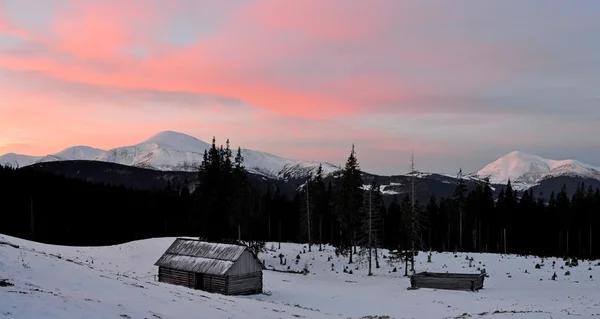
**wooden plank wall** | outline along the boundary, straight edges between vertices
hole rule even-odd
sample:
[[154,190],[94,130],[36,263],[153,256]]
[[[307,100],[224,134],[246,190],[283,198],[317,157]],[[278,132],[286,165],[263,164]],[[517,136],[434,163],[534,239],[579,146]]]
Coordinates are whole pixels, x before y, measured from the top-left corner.
[[191,288],[195,288],[195,282],[196,278],[194,273],[191,273],[179,270],[169,268],[159,267],[158,278],[159,281],[171,284],[183,286]]
[[244,275],[257,272],[262,271],[262,263],[254,257],[250,251],[246,250],[235,262],[233,266],[227,271],[227,275],[232,276]]
[[204,276],[204,286],[202,287],[197,287],[197,289],[200,289],[209,292],[214,293],[227,294],[227,278],[223,276],[205,275]]
[[262,271],[252,273],[243,275],[231,276],[228,277],[228,294],[233,295],[242,295],[257,294],[262,293],[263,286],[263,282]]
[[483,288],[483,282],[484,280],[483,276],[448,276],[444,277],[428,276],[422,276],[416,275],[411,277],[411,288],[421,288],[444,289],[452,290],[475,291]]

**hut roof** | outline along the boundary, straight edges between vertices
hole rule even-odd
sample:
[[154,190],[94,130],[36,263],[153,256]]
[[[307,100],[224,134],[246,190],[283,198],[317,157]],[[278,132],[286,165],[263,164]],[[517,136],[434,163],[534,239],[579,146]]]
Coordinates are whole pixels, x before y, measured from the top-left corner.
[[248,247],[237,245],[205,242],[193,239],[189,239],[177,238],[154,265],[162,267],[169,268],[191,272],[213,275],[224,275],[233,266],[235,262],[243,253]]

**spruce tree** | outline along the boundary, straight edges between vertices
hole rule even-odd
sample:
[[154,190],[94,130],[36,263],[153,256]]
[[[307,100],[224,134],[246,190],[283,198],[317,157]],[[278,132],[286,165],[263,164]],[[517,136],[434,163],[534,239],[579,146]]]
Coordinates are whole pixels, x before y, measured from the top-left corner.
[[462,169],[460,169],[457,178],[457,185],[454,192],[453,197],[457,215],[458,215],[458,225],[459,233],[458,240],[459,244],[458,245],[459,249],[462,249],[463,243],[463,220],[466,203],[466,197],[467,189],[462,176]]
[[558,220],[560,227],[560,242],[561,252],[565,253],[568,256],[570,253],[570,240],[571,218],[571,202],[570,202],[566,186],[564,183],[561,190],[558,194],[556,200],[556,208],[558,216]]
[[336,197],[336,209],[340,223],[341,233],[342,240],[347,242],[350,249],[349,258],[349,263],[353,263],[353,251],[356,238],[357,224],[357,220],[362,203],[362,180],[360,167],[356,155],[353,143],[351,152],[341,176],[338,181],[340,184],[338,189],[339,193]]

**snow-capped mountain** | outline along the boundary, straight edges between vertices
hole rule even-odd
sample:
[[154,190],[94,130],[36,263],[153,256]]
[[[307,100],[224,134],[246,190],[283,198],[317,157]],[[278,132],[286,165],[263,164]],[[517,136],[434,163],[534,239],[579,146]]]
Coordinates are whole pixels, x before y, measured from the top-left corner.
[[[69,148],[58,153],[42,157],[12,154],[7,154],[0,157],[0,164],[21,167],[41,162],[68,160],[93,160],[166,171],[195,171],[202,162],[204,151],[209,149],[211,145],[192,136],[172,131],[163,131],[138,144],[120,147],[106,151],[83,146]],[[321,163],[325,176],[339,169],[337,166],[328,163],[300,161],[284,158],[271,154],[254,150],[242,149],[242,155],[244,159],[244,164],[249,172],[255,173],[270,178],[283,179],[304,178],[311,172],[315,172]]]
[[504,156],[489,164],[480,170],[472,174],[479,178],[488,178],[491,183],[496,184],[506,184],[510,178],[512,187],[519,190],[523,190],[538,184],[543,180],[549,178],[563,176],[590,178],[600,180],[600,168],[575,160],[556,160],[546,159],[536,155],[518,151],[514,151]]
[[34,156],[10,153],[0,156],[0,165],[15,167],[23,167],[37,163],[70,160],[91,160],[104,153],[105,150],[93,148],[88,146],[73,146],[65,149],[57,153],[51,154],[44,156]]
[[105,150],[94,148],[87,146],[73,146],[75,147],[70,147],[59,152],[54,154],[45,156],[40,158],[37,162],[46,162],[66,160],[91,160],[102,154],[106,152]]
[[42,158],[38,156],[23,155],[23,154],[8,153],[0,156],[0,165],[14,167],[22,167],[30,165],[38,162]]
[[[163,131],[143,142],[132,146],[122,147],[110,150],[99,156],[95,160],[110,162],[133,166],[143,167],[167,171],[189,171],[196,170],[202,161],[204,151],[209,149],[211,145],[194,137],[171,131]],[[285,179],[302,177],[307,176],[309,172],[314,172],[322,163],[324,174],[329,174],[340,168],[328,163],[308,162],[287,159],[271,154],[254,150],[242,149],[242,154],[247,171],[272,178]]]

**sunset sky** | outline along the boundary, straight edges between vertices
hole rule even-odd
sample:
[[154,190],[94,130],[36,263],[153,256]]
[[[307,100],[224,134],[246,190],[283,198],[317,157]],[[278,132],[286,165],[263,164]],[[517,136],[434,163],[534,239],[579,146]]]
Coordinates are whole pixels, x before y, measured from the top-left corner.
[[364,171],[383,174],[407,172],[412,149],[420,170],[452,173],[476,170],[510,151],[519,150],[555,159],[574,158],[600,167],[600,1],[506,0],[499,1],[347,0],[135,0],[0,0],[0,155],[9,152],[41,156],[74,145],[87,145],[105,149],[138,143],[162,130],[179,131],[209,142],[213,135],[220,141],[230,138],[234,146],[265,151],[289,158],[344,163],[354,142],[358,157]]

